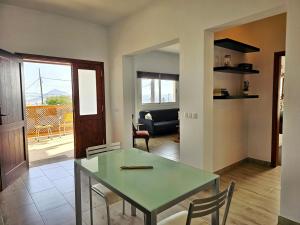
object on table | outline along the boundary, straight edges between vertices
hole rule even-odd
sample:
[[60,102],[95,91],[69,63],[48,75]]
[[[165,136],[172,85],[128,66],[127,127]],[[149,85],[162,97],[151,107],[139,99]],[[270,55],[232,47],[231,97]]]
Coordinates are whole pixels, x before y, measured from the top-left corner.
[[151,166],[121,166],[120,168],[123,170],[127,170],[142,169],[152,169],[155,167]]

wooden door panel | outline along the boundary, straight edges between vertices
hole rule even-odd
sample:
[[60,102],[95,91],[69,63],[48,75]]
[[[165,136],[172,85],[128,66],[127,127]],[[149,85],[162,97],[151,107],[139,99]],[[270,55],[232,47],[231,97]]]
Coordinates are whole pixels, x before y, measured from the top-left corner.
[[1,180],[1,191],[10,184],[25,171],[26,171],[28,166],[27,157],[27,150],[26,133],[24,113],[24,95],[23,91],[22,62],[18,57],[13,54],[0,50],[0,114],[6,116],[1,116],[0,127],[0,158]]
[[[103,138],[103,134],[101,131],[101,120],[86,120],[82,123],[80,123],[79,128],[78,127],[80,134],[79,139],[80,141],[79,142],[82,149],[86,149],[87,147],[99,145],[99,143],[104,143],[105,141]],[[100,131],[101,133],[98,132]]]
[[[92,146],[100,145],[106,143],[105,124],[105,105],[104,88],[103,63],[91,63],[86,62],[82,63],[76,63],[72,64],[73,70],[73,78],[74,112],[75,122],[74,127],[75,153],[75,157],[77,158],[86,157],[86,148]],[[79,70],[91,70],[95,71],[96,77],[96,92],[97,100],[96,98],[97,106],[97,112],[93,114],[83,115],[80,114],[80,106],[79,79]]]
[[24,133],[23,128],[17,126],[12,128],[6,129],[0,136],[1,150],[0,155],[1,153],[1,160],[2,166],[1,170],[2,174],[1,175],[6,179],[2,179],[2,183],[4,187],[8,186],[11,182],[26,170],[27,165],[25,160],[25,151],[24,146],[22,140],[24,137]]

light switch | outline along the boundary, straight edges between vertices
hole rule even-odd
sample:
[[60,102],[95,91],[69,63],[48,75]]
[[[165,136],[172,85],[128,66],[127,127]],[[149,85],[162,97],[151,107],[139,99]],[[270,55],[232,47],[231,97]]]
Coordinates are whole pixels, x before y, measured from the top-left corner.
[[193,119],[197,119],[198,118],[198,114],[197,113],[193,113]]
[[184,115],[185,118],[189,118],[187,117],[189,116],[187,112],[185,112]]
[[188,115],[189,118],[192,118],[193,116],[192,112],[191,114],[190,112]]

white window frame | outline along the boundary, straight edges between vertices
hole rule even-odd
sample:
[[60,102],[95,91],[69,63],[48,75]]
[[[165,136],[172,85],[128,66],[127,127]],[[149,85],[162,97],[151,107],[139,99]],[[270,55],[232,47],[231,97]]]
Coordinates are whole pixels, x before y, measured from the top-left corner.
[[[161,102],[161,81],[164,79],[158,79],[146,78],[142,78],[140,79],[138,79],[138,84],[140,104],[143,106],[150,105],[172,105],[177,104],[178,100],[178,94],[177,96],[178,90],[178,82],[177,80],[173,80],[175,81],[175,101],[173,102]],[[142,79],[149,79],[153,80],[151,82],[151,100],[153,100],[155,99],[154,90],[155,86],[154,85],[154,80],[159,80],[159,102],[143,103],[142,100]]]

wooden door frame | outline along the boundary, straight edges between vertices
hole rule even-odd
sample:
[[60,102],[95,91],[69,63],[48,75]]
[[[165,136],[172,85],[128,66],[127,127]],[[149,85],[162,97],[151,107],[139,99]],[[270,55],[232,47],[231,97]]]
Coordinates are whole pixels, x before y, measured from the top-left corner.
[[279,89],[280,73],[281,57],[285,55],[285,51],[281,51],[279,52],[275,52],[274,55],[274,59],[273,80],[273,90],[272,111],[272,133],[271,154],[271,166],[275,168],[278,164],[279,143],[279,120],[278,116],[279,98]]
[[[23,59],[23,61],[31,62],[35,62],[53,64],[58,64],[63,65],[61,64],[69,65],[72,67],[71,69],[72,95],[73,118],[73,126],[75,129],[75,121],[76,119],[74,111],[76,99],[75,100],[76,94],[74,91],[74,86],[73,73],[74,75],[73,66],[75,64],[85,64],[100,65],[101,71],[102,69],[102,74],[104,74],[104,63],[102,62],[86,60],[59,57],[49,56],[40,55],[23,53],[14,53]],[[104,106],[103,110],[104,122],[105,127],[104,130],[104,136],[106,140],[106,129],[105,98],[105,88],[104,75],[100,77],[100,78],[103,85],[103,90],[101,90],[101,91],[103,95]],[[74,136],[74,157],[75,159],[78,154],[76,151],[76,143],[75,134]],[[24,109],[25,110],[26,108],[26,104]]]

